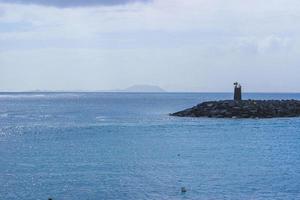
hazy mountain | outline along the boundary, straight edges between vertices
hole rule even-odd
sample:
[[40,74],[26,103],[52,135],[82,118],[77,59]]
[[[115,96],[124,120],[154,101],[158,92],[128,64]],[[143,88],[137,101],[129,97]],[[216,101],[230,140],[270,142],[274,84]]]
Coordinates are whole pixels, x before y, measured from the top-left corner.
[[123,89],[105,90],[39,90],[41,89],[26,91],[24,92],[35,92],[39,93],[44,92],[154,92],[152,93],[166,92],[166,91],[158,86],[150,85],[133,85],[133,86]]

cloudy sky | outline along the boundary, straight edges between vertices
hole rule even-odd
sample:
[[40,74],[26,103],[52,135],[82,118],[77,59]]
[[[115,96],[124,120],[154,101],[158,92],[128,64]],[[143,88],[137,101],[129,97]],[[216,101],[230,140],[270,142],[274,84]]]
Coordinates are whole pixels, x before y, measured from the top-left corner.
[[0,91],[53,90],[104,90],[122,88],[137,84],[157,85],[169,91],[211,92],[220,91],[231,91],[233,81],[241,81],[246,91],[259,92],[300,92],[300,0],[294,0],[192,0],[0,0]]

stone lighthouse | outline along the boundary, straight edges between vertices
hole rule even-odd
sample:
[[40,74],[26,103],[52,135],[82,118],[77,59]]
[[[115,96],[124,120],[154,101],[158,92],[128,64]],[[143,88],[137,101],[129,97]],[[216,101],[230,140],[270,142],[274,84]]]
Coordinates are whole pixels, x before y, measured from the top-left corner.
[[235,82],[234,85],[235,86],[234,89],[234,100],[237,101],[241,101],[242,99],[242,89],[241,85],[237,82]]

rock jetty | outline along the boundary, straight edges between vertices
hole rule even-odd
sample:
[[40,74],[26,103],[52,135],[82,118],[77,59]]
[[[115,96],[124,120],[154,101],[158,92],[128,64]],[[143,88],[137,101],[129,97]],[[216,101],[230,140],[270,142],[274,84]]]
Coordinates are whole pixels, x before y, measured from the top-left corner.
[[287,117],[296,117],[300,116],[300,100],[242,100],[238,101],[232,100],[223,100],[221,101],[214,101],[204,102],[194,107],[178,112],[170,114],[171,116],[188,117],[201,117],[224,118],[264,118]]

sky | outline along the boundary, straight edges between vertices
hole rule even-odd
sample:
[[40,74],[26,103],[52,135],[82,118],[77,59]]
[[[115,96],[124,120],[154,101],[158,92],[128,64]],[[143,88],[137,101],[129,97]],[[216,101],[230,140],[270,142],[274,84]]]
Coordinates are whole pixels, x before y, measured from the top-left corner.
[[124,88],[139,84],[157,85],[168,91],[177,92],[231,92],[235,81],[240,81],[245,92],[300,92],[300,0],[270,0],[266,1],[254,0],[110,0],[0,0],[0,91],[59,90],[111,90]]

